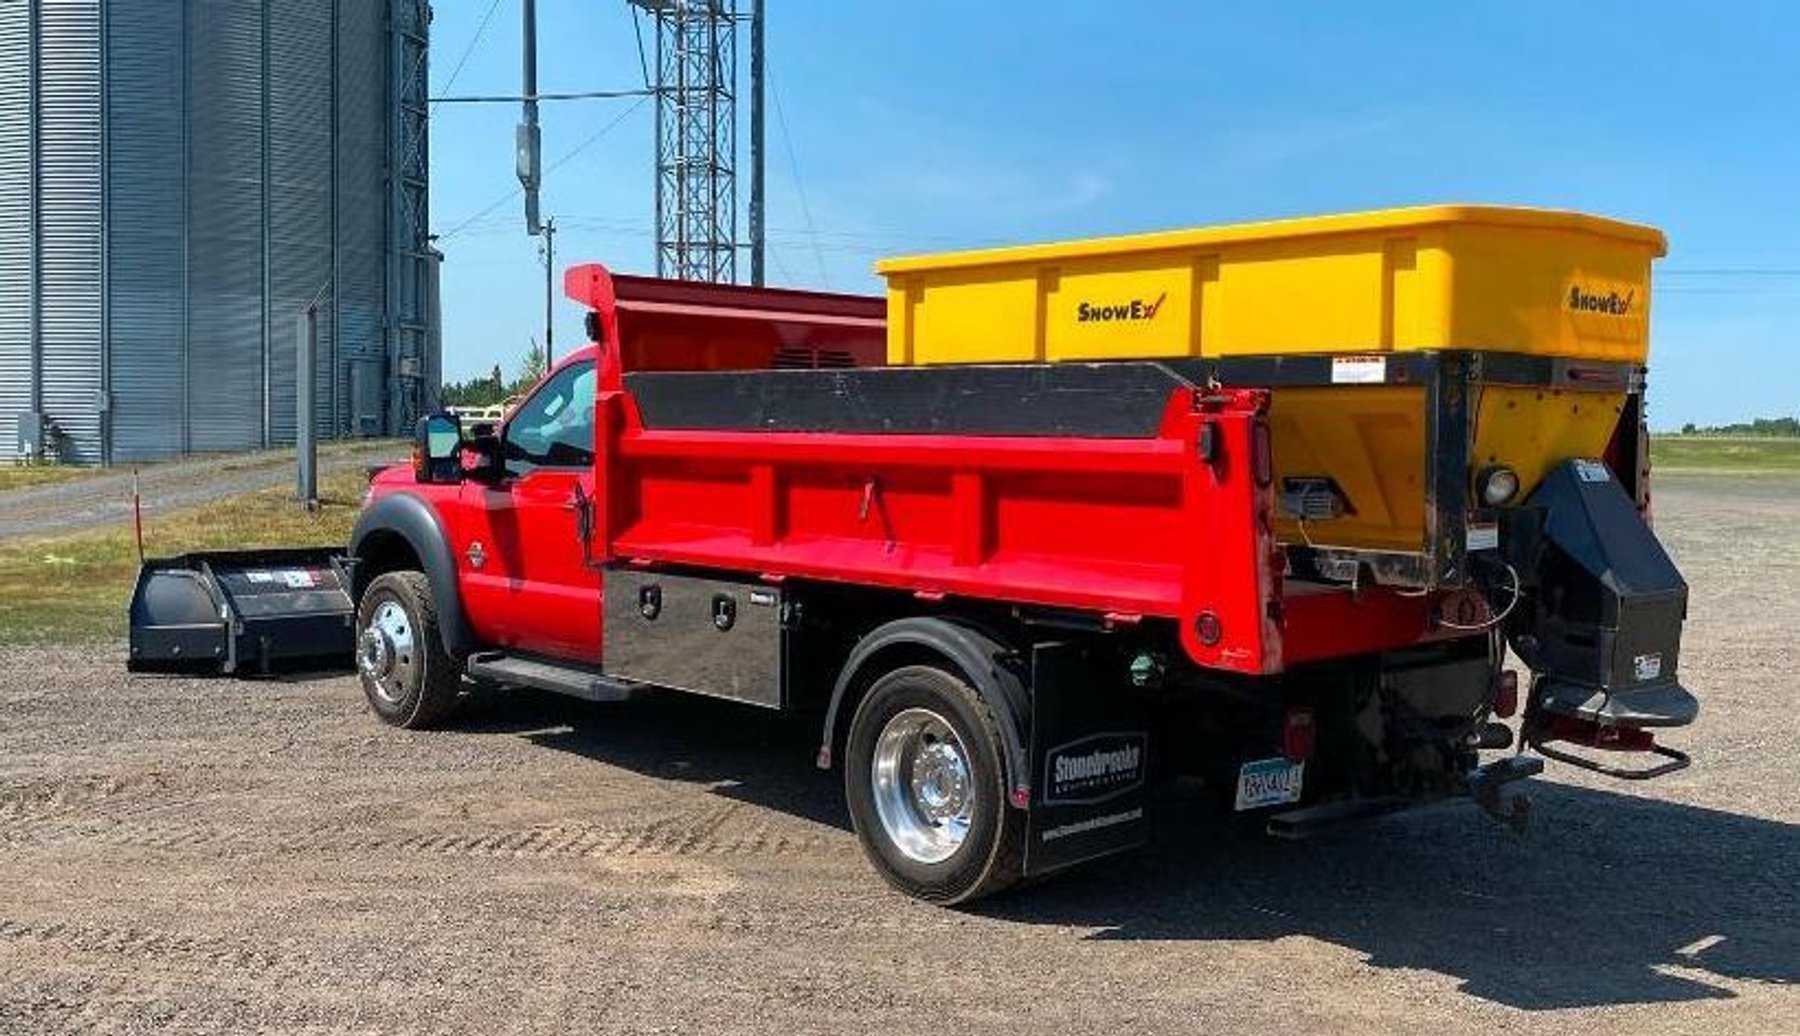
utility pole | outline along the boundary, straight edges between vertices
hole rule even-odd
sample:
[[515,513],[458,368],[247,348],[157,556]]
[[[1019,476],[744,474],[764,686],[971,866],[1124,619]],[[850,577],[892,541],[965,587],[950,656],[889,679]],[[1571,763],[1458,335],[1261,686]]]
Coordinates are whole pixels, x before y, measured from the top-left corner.
[[541,136],[538,119],[536,0],[522,0],[522,120],[516,131],[516,170],[524,195],[527,234],[534,236],[540,234],[539,191],[541,183]]
[[766,284],[765,257],[765,213],[764,30],[764,0],[752,0],[750,32],[750,95],[751,177],[748,219],[750,239],[751,283],[759,287]]
[[296,498],[310,509],[318,500],[317,476],[316,391],[317,359],[317,297],[295,319],[296,426],[297,474]]
[[546,372],[553,365],[554,286],[556,269],[554,240],[555,230],[554,217],[544,221],[541,228],[543,240],[540,252],[545,268],[545,312],[544,355]]

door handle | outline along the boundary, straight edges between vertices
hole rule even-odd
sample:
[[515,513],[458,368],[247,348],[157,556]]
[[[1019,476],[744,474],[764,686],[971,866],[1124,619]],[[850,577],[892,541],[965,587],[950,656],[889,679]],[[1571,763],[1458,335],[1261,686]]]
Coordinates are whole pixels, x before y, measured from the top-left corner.
[[594,509],[592,500],[578,482],[574,487],[569,498],[564,502],[563,507],[574,514],[577,536],[581,547],[583,564],[587,567],[594,568],[599,567],[593,557]]

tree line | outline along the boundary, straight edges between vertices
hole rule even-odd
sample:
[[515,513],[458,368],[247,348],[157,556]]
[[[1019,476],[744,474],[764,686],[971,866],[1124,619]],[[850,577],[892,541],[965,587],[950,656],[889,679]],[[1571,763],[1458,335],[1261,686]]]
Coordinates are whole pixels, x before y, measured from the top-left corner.
[[444,407],[486,407],[500,404],[511,398],[528,392],[542,377],[546,369],[546,362],[543,350],[534,341],[519,362],[516,374],[508,381],[499,364],[495,364],[490,375],[480,376],[459,382],[445,382],[438,397]]
[[1684,424],[1680,434],[1706,436],[1745,436],[1786,438],[1791,437],[1800,437],[1800,419],[1790,416],[1777,418],[1758,418],[1746,423],[1737,423],[1715,426],[1699,426],[1691,422]]

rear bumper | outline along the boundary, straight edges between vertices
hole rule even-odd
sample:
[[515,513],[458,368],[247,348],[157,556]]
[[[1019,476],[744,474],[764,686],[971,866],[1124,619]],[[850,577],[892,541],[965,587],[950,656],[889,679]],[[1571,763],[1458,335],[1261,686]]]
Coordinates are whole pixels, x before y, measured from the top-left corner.
[[[1444,796],[1395,796],[1337,799],[1276,813],[1268,818],[1265,832],[1276,839],[1297,841],[1333,834],[1368,821],[1420,807],[1446,801]],[[1515,805],[1522,800],[1510,797],[1503,791],[1508,785],[1541,774],[1544,761],[1530,755],[1511,755],[1492,761],[1471,771],[1458,782],[1457,794],[1474,802],[1493,817],[1522,827],[1530,807]]]

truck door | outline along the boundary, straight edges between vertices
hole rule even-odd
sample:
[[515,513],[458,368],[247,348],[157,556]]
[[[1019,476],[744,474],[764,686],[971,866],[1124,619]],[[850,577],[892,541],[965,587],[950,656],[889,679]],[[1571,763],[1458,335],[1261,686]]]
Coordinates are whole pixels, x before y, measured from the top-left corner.
[[461,491],[462,515],[455,534],[465,610],[479,638],[521,652],[597,664],[601,640],[601,575],[587,565],[578,532],[576,503],[580,496],[592,497],[596,370],[589,359],[559,369],[520,404],[500,430],[505,474],[495,483],[464,482]]

